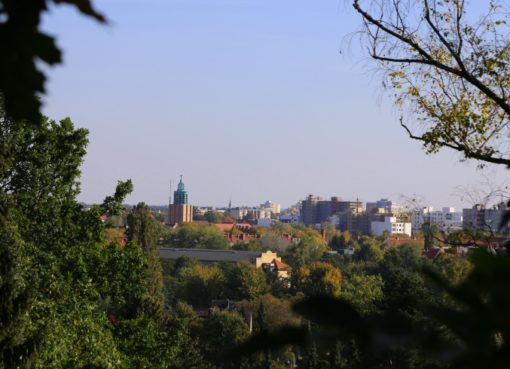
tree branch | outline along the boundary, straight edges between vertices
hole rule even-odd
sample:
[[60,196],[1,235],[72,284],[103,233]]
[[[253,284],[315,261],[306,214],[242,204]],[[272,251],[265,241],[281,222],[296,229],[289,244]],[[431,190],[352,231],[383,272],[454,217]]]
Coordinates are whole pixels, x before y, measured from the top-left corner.
[[[510,168],[510,159],[506,159],[502,157],[495,157],[487,155],[480,154],[472,151],[466,146],[459,143],[453,144],[443,141],[438,143],[441,146],[447,147],[452,149],[463,153],[466,158],[470,158],[487,162],[495,164],[503,164]],[[401,116],[400,120],[400,124],[406,131],[409,137],[412,139],[427,143],[428,141],[422,136],[418,136],[414,135],[407,125],[403,124],[403,119]]]

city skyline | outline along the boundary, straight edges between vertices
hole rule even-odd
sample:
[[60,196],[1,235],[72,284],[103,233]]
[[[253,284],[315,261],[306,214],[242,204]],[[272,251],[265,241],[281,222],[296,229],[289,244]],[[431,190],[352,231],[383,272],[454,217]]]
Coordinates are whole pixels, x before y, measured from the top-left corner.
[[[76,125],[90,129],[90,143],[83,167],[81,202],[99,202],[113,191],[117,180],[133,179],[134,192],[126,201],[164,204],[168,197],[168,182],[182,172],[187,181],[194,203],[221,206],[232,200],[234,204],[254,204],[270,198],[286,207],[310,194],[372,201],[380,197],[421,196],[433,207],[464,205],[461,186],[475,187],[481,182],[476,163],[461,163],[458,153],[445,150],[427,157],[418,143],[408,138],[398,123],[398,114],[381,87],[380,81],[354,39],[349,48],[343,38],[358,29],[359,21],[348,4],[340,4],[336,1],[315,2],[297,1],[153,1],[149,6],[135,1],[102,1],[97,5],[111,20],[110,26],[102,26],[81,18],[71,9],[54,9],[45,20],[50,33],[60,34],[59,43],[65,51],[65,65],[51,71],[44,111],[52,120],[70,116]],[[498,185],[508,178],[507,169],[489,167],[484,174]]]

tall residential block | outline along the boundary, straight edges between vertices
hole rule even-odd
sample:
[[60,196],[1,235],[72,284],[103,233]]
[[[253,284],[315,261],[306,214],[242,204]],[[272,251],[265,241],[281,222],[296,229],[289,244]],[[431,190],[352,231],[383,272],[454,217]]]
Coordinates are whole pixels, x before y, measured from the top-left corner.
[[346,212],[351,213],[363,213],[363,203],[357,200],[355,201],[342,201],[337,197],[333,197],[329,200],[323,200],[322,198],[309,195],[306,199],[301,201],[301,221],[306,225],[312,225],[321,223],[328,220],[332,215]]

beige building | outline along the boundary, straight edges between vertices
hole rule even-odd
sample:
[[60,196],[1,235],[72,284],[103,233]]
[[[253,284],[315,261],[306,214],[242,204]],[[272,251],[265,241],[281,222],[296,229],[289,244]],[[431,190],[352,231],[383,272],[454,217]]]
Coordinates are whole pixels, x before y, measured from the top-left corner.
[[192,222],[193,218],[193,206],[189,204],[169,204],[169,223],[170,225],[186,223]]
[[291,268],[287,264],[283,263],[277,253],[271,251],[259,252],[248,251],[228,250],[200,249],[176,248],[160,248],[160,257],[163,259],[177,260],[179,258],[184,256],[192,258],[204,264],[218,263],[221,262],[236,263],[240,261],[247,261],[254,265],[258,268],[262,268],[264,271],[276,273],[279,278],[286,279],[290,277]]

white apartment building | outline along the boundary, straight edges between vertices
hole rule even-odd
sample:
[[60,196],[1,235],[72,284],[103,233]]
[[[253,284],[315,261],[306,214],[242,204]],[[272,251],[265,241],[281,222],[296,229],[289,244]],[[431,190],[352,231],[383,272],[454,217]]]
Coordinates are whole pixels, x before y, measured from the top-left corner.
[[383,221],[371,221],[371,229],[372,233],[376,236],[381,236],[386,230],[390,235],[397,234],[405,234],[411,236],[412,228],[411,223],[405,222],[399,222],[396,217],[385,217]]
[[455,212],[455,208],[451,207],[444,207],[440,210],[435,210],[431,207],[426,207],[418,211],[413,213],[411,220],[413,234],[420,230],[425,222],[436,226],[441,231],[447,233],[458,230],[461,230],[463,226],[463,212]]
[[266,209],[254,208],[242,207],[233,208],[229,209],[229,216],[234,219],[239,220],[245,220],[249,219],[253,220],[262,219],[271,219],[271,214],[272,214],[271,210]]

